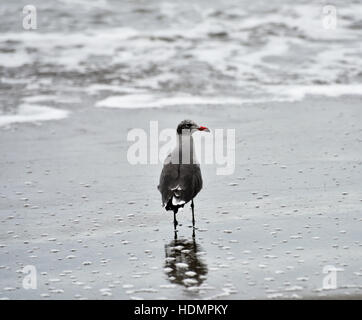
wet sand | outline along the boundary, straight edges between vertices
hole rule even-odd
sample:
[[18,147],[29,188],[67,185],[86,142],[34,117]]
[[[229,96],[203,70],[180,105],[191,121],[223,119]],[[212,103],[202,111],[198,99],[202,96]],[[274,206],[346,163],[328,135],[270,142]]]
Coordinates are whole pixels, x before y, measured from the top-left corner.
[[[233,107],[212,106],[137,110],[123,110],[86,107],[73,110],[68,119],[35,124],[25,123],[0,128],[0,299],[213,299],[258,299],[360,297],[362,288],[361,239],[362,118],[361,97],[344,97],[338,98],[313,97],[296,103],[253,104]],[[197,230],[193,240],[191,225],[191,210],[187,207],[180,213],[178,239],[174,240],[172,214],[162,211],[157,184],[162,165],[129,165],[126,155],[129,144],[126,140],[128,130],[137,127],[149,130],[149,120],[159,120],[159,128],[173,128],[185,117],[212,128],[236,128],[236,170],[232,176],[216,176],[216,165],[202,165],[204,188],[195,200]],[[22,267],[33,264],[37,270],[38,288],[25,290],[22,286]],[[339,268],[336,290],[322,290],[324,267],[330,265]]]

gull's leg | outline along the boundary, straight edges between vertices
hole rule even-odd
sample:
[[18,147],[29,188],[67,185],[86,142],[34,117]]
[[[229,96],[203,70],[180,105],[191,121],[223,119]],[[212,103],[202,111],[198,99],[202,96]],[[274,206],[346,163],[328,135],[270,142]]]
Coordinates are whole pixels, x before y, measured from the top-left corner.
[[174,211],[174,229],[176,232],[176,228],[178,224],[176,217],[176,211]]
[[195,228],[195,224],[194,211],[194,203],[192,199],[191,203],[192,215],[192,220],[193,228]]

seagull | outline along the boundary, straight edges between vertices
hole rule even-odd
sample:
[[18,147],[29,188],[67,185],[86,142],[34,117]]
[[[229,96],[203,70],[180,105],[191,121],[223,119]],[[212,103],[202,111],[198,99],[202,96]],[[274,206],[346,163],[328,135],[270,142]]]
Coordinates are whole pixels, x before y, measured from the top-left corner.
[[195,228],[194,207],[194,199],[202,188],[202,177],[200,167],[195,155],[192,134],[197,131],[210,132],[207,127],[200,126],[191,120],[184,120],[177,126],[177,143],[175,149],[166,157],[160,177],[158,188],[162,196],[162,206],[168,211],[173,211],[174,215],[174,227],[175,231],[178,224],[176,217],[179,208],[183,208],[185,204],[191,201],[192,217],[193,228]]

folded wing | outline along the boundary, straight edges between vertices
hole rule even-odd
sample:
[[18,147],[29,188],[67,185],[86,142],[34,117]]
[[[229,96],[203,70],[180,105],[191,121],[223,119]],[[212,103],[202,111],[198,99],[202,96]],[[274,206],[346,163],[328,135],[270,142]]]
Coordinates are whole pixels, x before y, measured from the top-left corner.
[[183,206],[194,198],[202,188],[202,178],[199,164],[179,164],[165,163],[160,178],[160,182],[158,188],[162,196],[162,203],[166,208],[166,210],[172,210],[176,213],[179,208]]

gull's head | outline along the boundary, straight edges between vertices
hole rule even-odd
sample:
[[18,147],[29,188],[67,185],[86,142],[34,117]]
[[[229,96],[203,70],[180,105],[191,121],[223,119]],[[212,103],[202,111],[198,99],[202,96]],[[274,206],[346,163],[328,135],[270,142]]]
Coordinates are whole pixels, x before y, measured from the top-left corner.
[[210,131],[207,127],[197,125],[194,121],[190,120],[182,120],[184,121],[180,122],[177,128],[177,134],[182,135],[180,134],[185,135],[189,134],[189,135],[197,131],[211,132]]

